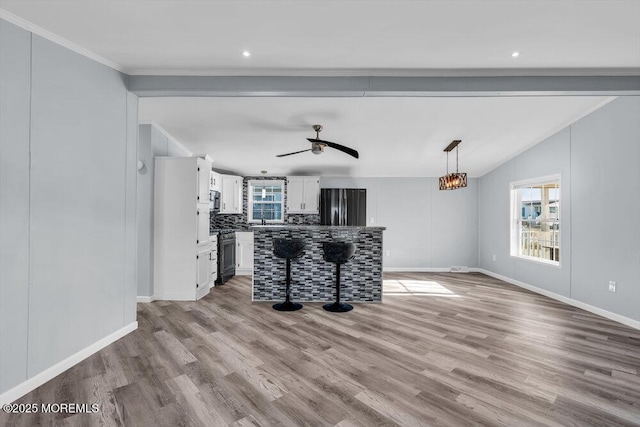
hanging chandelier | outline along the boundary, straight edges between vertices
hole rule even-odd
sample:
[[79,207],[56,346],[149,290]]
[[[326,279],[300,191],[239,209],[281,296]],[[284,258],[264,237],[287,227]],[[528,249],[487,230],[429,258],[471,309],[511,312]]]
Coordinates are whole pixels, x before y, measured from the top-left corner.
[[[439,190],[451,190],[461,188],[467,186],[467,173],[458,173],[458,146],[461,140],[453,140],[444,150],[447,154],[447,166],[446,175],[439,178]],[[456,173],[448,173],[448,158],[449,152],[453,150],[455,147],[456,153]]]

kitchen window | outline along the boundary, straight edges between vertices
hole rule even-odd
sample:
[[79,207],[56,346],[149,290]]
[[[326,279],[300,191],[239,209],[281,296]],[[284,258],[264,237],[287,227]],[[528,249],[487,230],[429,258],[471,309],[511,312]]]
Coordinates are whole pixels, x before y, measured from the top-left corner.
[[554,175],[534,179],[510,183],[511,215],[511,256],[524,259],[558,266],[560,265],[561,245],[561,210],[560,175]]
[[248,222],[255,223],[262,222],[263,218],[266,223],[284,223],[283,215],[284,209],[284,180],[249,180],[248,185]]

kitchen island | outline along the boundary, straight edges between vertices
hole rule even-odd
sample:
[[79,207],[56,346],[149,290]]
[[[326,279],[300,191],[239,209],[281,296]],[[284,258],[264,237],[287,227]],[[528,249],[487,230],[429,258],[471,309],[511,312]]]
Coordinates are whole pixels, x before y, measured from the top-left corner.
[[252,300],[257,301],[280,301],[285,299],[285,260],[277,257],[273,253],[273,238],[301,239],[306,242],[305,255],[291,262],[292,289],[291,294],[293,301],[310,302],[329,302],[335,300],[335,264],[324,261],[322,243],[329,241],[341,241],[354,243],[356,247],[355,257],[341,267],[341,300],[349,302],[380,302],[382,298],[382,233],[385,227],[305,225],[267,225],[250,227],[254,234],[254,258]]

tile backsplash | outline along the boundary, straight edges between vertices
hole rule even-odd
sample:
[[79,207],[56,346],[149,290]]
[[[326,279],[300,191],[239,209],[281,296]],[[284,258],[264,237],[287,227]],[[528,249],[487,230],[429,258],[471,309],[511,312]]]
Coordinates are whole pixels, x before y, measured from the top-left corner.
[[246,217],[240,214],[218,214],[216,215],[211,215],[210,220],[210,229],[227,228],[239,228],[247,225]]
[[[243,214],[222,214],[212,215],[210,219],[210,228],[240,228],[247,225],[248,188],[248,180],[285,180],[284,205],[287,206],[287,188],[286,177],[280,176],[271,176],[267,177],[261,176],[249,176],[243,178]],[[284,213],[284,222],[289,224],[304,225],[316,225],[320,224],[320,214],[287,214],[286,209]]]
[[285,213],[285,222],[289,224],[302,225],[320,225],[320,214],[292,214],[286,215]]

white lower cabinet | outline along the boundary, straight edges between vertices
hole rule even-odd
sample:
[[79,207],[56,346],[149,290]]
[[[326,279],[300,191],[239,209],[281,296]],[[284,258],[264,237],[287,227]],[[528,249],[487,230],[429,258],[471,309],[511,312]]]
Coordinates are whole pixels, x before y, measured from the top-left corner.
[[197,252],[197,286],[198,290],[207,286],[211,279],[211,263],[210,258],[211,250],[209,246],[207,246]]
[[236,232],[236,275],[253,275],[254,246],[254,232]]
[[213,234],[210,238],[210,246],[211,250],[210,257],[211,287],[213,287],[218,277],[218,236]]

